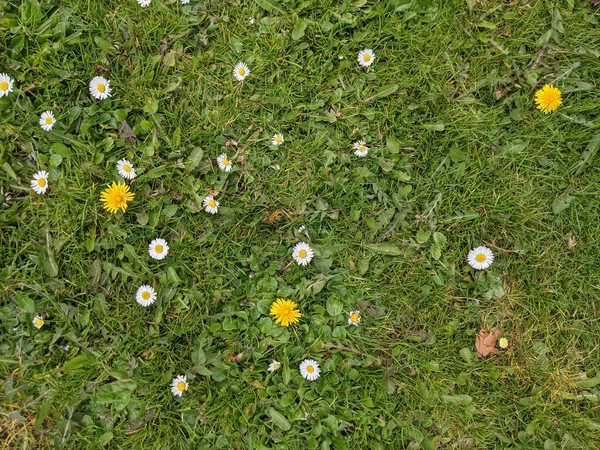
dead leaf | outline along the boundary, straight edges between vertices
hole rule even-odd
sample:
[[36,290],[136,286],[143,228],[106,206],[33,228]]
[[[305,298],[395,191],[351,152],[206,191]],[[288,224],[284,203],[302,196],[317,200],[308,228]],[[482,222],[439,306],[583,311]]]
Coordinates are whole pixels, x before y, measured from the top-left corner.
[[574,248],[577,244],[578,243],[576,237],[572,236],[568,238],[568,248],[570,249]]
[[496,343],[501,331],[495,328],[492,329],[489,333],[485,331],[482,326],[479,333],[476,334],[476,341],[475,345],[477,354],[481,357],[485,357],[490,355],[496,353]]
[[372,303],[371,302],[367,300],[368,301],[359,301],[357,304],[359,308],[368,314],[374,317],[379,317],[381,314],[378,310],[372,307]]
[[136,142],[136,136],[129,124],[128,124],[126,120],[120,123],[118,129],[120,138],[125,141],[131,146],[135,146]]

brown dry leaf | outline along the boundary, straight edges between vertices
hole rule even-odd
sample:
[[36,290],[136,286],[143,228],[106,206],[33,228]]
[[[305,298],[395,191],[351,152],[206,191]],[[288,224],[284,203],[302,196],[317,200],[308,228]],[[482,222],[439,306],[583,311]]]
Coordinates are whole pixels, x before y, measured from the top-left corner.
[[368,314],[374,317],[379,317],[381,314],[378,310],[373,307],[371,302],[367,300],[363,301],[359,301],[357,304],[359,308]]
[[132,129],[126,120],[124,120],[118,125],[119,136],[122,140],[126,141],[130,146],[135,146],[136,142],[136,136]]
[[568,248],[570,249],[574,248],[577,244],[578,243],[576,237],[572,236],[568,238]]
[[482,326],[479,333],[476,334],[476,341],[475,345],[477,354],[481,357],[485,357],[490,355],[496,353],[496,343],[501,331],[495,328],[492,329],[489,333],[485,331]]

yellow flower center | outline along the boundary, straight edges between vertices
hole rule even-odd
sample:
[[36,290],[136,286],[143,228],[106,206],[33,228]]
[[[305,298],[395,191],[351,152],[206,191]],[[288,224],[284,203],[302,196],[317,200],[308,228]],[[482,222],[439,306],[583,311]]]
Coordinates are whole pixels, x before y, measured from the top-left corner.
[[480,263],[485,261],[486,259],[486,255],[482,253],[480,253],[475,256],[475,260]]
[[365,146],[361,145],[358,146],[358,151],[360,152],[364,152],[365,148]]
[[160,245],[156,245],[154,251],[155,249],[155,252],[160,254],[161,253],[163,252],[163,246],[159,244]]
[[131,171],[131,167],[128,165],[124,165],[123,168],[124,171],[128,173]]
[[141,296],[142,296],[142,299],[147,300],[149,300],[151,296],[151,295],[148,291],[144,291]]
[[238,69],[238,74],[242,76],[245,75],[245,70],[243,68],[239,68],[241,69]]
[[223,158],[222,163],[222,164],[226,166],[229,165],[229,160],[227,158]]
[[499,342],[499,345],[502,347],[507,347],[508,345],[508,340],[505,338],[501,338]]
[[[44,323],[42,319],[39,318],[35,320],[35,324],[37,327],[41,327],[43,324]],[[0,86],[1,88],[1,84]]]
[[4,81],[0,82],[0,90],[4,91],[8,90],[9,86],[9,83],[7,81]]
[[208,203],[211,208],[217,207],[216,206],[216,202],[214,200],[210,200],[209,203]]
[[181,392],[183,392],[185,389],[185,382],[181,381],[177,383],[177,390]]
[[356,313],[352,313],[350,317],[352,321],[353,322],[357,322],[359,318],[357,314]]
[[276,363],[273,365],[273,369],[275,370],[277,370],[281,367],[280,363]]
[[306,368],[306,371],[310,374],[314,373],[315,370],[313,366],[312,365],[308,365]]
[[119,195],[116,195],[115,198],[115,203],[119,204],[123,203],[124,199],[123,196]]
[[371,55],[369,54],[365,54],[363,58],[366,62],[370,61],[371,57]]
[[37,185],[41,187],[42,187],[46,186],[47,182],[45,178],[39,178],[37,181]]
[[53,123],[52,117],[51,116],[47,116],[45,120],[45,122],[48,126],[49,125]]
[[299,251],[299,257],[302,258],[306,258],[307,256],[307,251],[303,249]]
[[277,141],[275,142],[281,142],[282,138],[280,136],[276,136],[275,140]]
[[98,92],[103,93],[104,93],[106,89],[104,84],[103,83],[99,83],[97,86],[97,88]]

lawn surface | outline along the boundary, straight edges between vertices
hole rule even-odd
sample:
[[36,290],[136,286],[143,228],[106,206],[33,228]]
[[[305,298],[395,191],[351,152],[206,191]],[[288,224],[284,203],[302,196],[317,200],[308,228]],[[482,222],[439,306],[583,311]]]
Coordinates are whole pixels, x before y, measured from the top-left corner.
[[[582,0],[211,1],[154,0],[144,9],[134,0],[0,1],[0,71],[15,78],[15,91],[0,99],[0,427],[1,448],[230,449],[575,449],[600,448],[600,325],[598,115],[600,75],[598,9]],[[125,213],[109,214],[99,204],[100,191],[118,177],[115,164],[129,158],[140,174],[130,185],[136,196]],[[475,356],[475,331],[499,327],[510,342],[508,349],[485,359]],[[298,327],[282,328],[268,314],[270,304],[279,297],[297,300],[303,316]],[[533,93],[547,82],[562,90],[564,105],[548,116],[534,108]],[[466,264],[467,251],[481,244],[494,250],[496,261],[487,271],[475,271]],[[112,98],[91,100],[87,85],[96,74],[111,79]],[[309,267],[298,266],[291,257],[294,243],[308,240],[317,253]],[[306,357],[319,361],[324,374],[313,383],[301,378],[297,365]],[[156,287],[158,302],[145,309],[135,302],[136,289],[144,283]],[[49,191],[43,197],[32,192],[29,181],[37,170],[50,171]],[[148,257],[148,242],[159,237],[169,241],[170,253],[162,262]],[[188,376],[189,389],[180,400],[170,393],[170,381],[179,374]],[[221,203],[218,215],[206,214],[200,202],[211,191]],[[59,120],[51,132],[39,128],[39,115],[50,108]],[[238,60],[247,63],[252,73],[242,84],[231,75]],[[377,56],[371,68],[359,67],[357,54],[371,47]],[[215,158],[225,151],[234,162],[233,172],[220,172]],[[351,144],[363,138],[371,150],[366,158],[355,157]],[[362,310],[360,326],[347,325],[350,310]],[[274,148],[270,137],[282,132],[286,144]],[[266,367],[275,358],[283,367],[272,375]],[[37,313],[46,318],[39,331],[31,323]]]

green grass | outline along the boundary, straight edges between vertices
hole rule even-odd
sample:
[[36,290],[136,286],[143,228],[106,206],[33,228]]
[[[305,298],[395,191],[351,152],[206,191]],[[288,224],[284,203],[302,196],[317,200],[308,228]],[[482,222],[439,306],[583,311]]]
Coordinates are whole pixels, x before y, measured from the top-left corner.
[[[134,1],[0,1],[0,68],[16,79],[16,91],[0,100],[0,380],[0,439],[2,448],[321,449],[467,449],[600,449],[599,262],[598,86],[600,82],[598,11],[587,1],[474,1],[394,0],[389,2],[270,0],[214,2],[156,0],[145,10]],[[127,157],[141,173],[130,185],[137,196],[126,213],[110,217],[99,205],[100,190],[117,177],[115,161]],[[511,344],[508,350],[485,360],[475,357],[474,334],[481,326],[502,328]],[[297,300],[304,315],[298,328],[282,329],[270,320],[267,307],[277,296]],[[565,104],[555,113],[546,116],[533,107],[533,92],[547,81],[560,86]],[[298,267],[290,257],[303,223],[318,255],[308,268]],[[467,251],[480,243],[493,249],[497,260],[488,271],[476,273],[465,264]],[[90,100],[86,84],[98,73],[110,78],[114,96],[106,101]],[[324,375],[313,384],[300,378],[297,365],[306,356],[321,362]],[[28,180],[40,169],[51,170],[50,189],[43,198],[32,193]],[[140,284],[154,284],[160,294],[157,303],[145,310],[134,302]],[[155,236],[167,239],[172,250],[164,261],[150,260],[146,247]],[[170,395],[169,383],[178,374],[187,374],[191,389],[179,400]],[[218,191],[221,210],[214,217],[201,210],[201,200],[210,190]],[[36,122],[45,109],[53,109],[59,121],[52,132],[42,132]],[[362,48],[374,48],[377,59],[370,69],[359,68],[355,58]],[[241,59],[253,72],[242,85],[232,78],[233,66]],[[234,172],[219,172],[215,157],[225,151],[234,159]],[[353,156],[351,144],[364,138],[372,149],[364,160]],[[131,146],[118,131],[123,119],[136,131],[136,146]],[[347,326],[347,312],[363,309],[360,327]],[[283,132],[286,144],[276,149],[269,145],[274,132]],[[47,316],[41,331],[30,324],[35,313]],[[275,375],[266,371],[273,357],[284,365]],[[387,85],[398,85],[391,95],[372,97]]]

